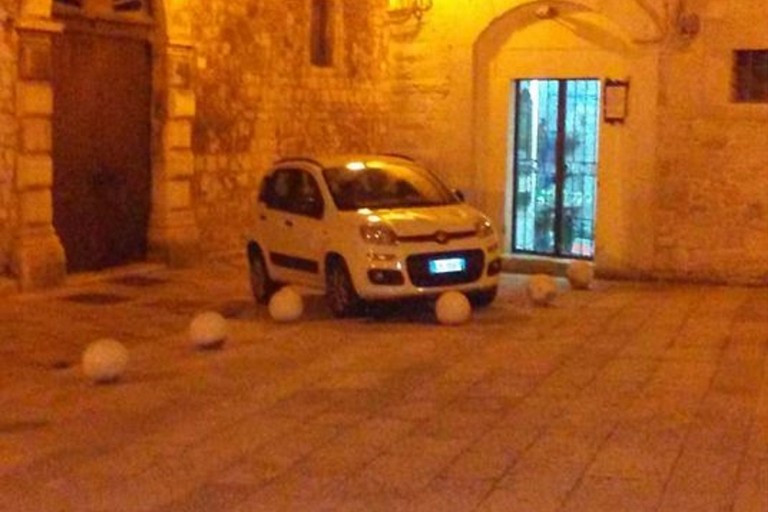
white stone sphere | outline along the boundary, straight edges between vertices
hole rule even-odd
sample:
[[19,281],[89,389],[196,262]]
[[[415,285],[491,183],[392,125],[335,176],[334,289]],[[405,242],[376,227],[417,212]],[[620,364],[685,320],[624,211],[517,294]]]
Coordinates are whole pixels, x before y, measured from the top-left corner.
[[227,321],[220,313],[213,311],[206,311],[196,315],[190,323],[189,330],[189,335],[191,343],[196,347],[202,349],[213,349],[220,348],[228,338],[228,326]]
[[555,279],[551,276],[544,274],[537,274],[530,277],[527,284],[527,290],[529,298],[534,305],[541,306],[549,305],[555,298],[557,294],[557,285]]
[[456,291],[448,291],[441,294],[438,298],[435,304],[435,313],[438,320],[441,324],[450,325],[457,325],[465,323],[470,319],[472,310],[471,305],[468,299],[463,293]]
[[589,288],[594,277],[594,272],[593,267],[589,262],[581,260],[575,260],[570,263],[566,271],[566,276],[570,284],[573,289],[587,289]]
[[129,353],[126,347],[117,340],[109,338],[103,338],[90,343],[86,348],[82,356],[82,369],[85,375],[91,380],[96,383],[109,383],[118,380],[122,375],[129,361]]
[[282,288],[273,295],[269,301],[268,308],[270,315],[275,321],[282,322],[291,322],[300,318],[303,313],[304,307],[302,296],[292,287],[287,286]]

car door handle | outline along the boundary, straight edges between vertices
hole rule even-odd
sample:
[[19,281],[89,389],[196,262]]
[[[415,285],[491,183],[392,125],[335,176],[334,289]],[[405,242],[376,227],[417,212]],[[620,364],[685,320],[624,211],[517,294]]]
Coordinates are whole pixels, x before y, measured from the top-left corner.
[[290,220],[285,220],[284,223],[286,226],[291,227],[293,226],[293,222]]

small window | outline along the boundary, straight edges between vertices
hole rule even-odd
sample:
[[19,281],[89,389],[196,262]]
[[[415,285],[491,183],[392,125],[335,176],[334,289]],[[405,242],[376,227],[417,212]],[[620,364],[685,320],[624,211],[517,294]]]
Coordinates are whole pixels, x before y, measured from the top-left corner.
[[312,0],[312,6],[310,27],[310,39],[311,63],[316,66],[323,67],[328,67],[332,65],[332,36],[331,13],[331,0]]
[[54,8],[63,9],[63,12],[70,12],[74,9],[78,9],[90,15],[101,15],[113,13],[131,13],[150,14],[150,0],[54,0]]
[[768,103],[768,50],[736,50],[734,54],[733,85],[733,101],[740,103]]
[[82,8],[83,0],[55,0],[55,4],[72,7],[78,8]]

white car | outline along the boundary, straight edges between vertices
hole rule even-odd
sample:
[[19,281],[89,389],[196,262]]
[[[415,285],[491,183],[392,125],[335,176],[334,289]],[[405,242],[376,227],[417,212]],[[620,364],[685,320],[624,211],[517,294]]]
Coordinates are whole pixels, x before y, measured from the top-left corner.
[[433,174],[408,158],[386,155],[358,155],[321,158],[293,158],[277,161],[263,179],[247,242],[251,286],[257,302],[266,302],[282,284],[304,285],[324,290],[331,310],[337,317],[358,314],[365,302],[420,297],[434,297],[447,290],[461,290],[477,307],[489,304],[496,296],[501,266],[499,241],[488,217],[466,204],[460,196],[445,185]]

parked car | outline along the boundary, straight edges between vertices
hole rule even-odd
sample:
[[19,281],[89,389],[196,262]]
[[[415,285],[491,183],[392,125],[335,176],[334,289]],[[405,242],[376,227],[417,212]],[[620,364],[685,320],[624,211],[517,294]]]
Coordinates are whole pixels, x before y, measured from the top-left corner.
[[337,317],[358,314],[366,302],[421,297],[434,297],[447,290],[460,290],[477,306],[488,305],[496,297],[501,265],[498,238],[487,216],[465,203],[460,194],[450,189],[434,174],[407,157],[380,155],[357,155],[310,158],[290,158],[277,161],[262,180],[247,243],[251,287],[256,300],[265,303],[282,284],[304,285],[324,290],[331,310]]

